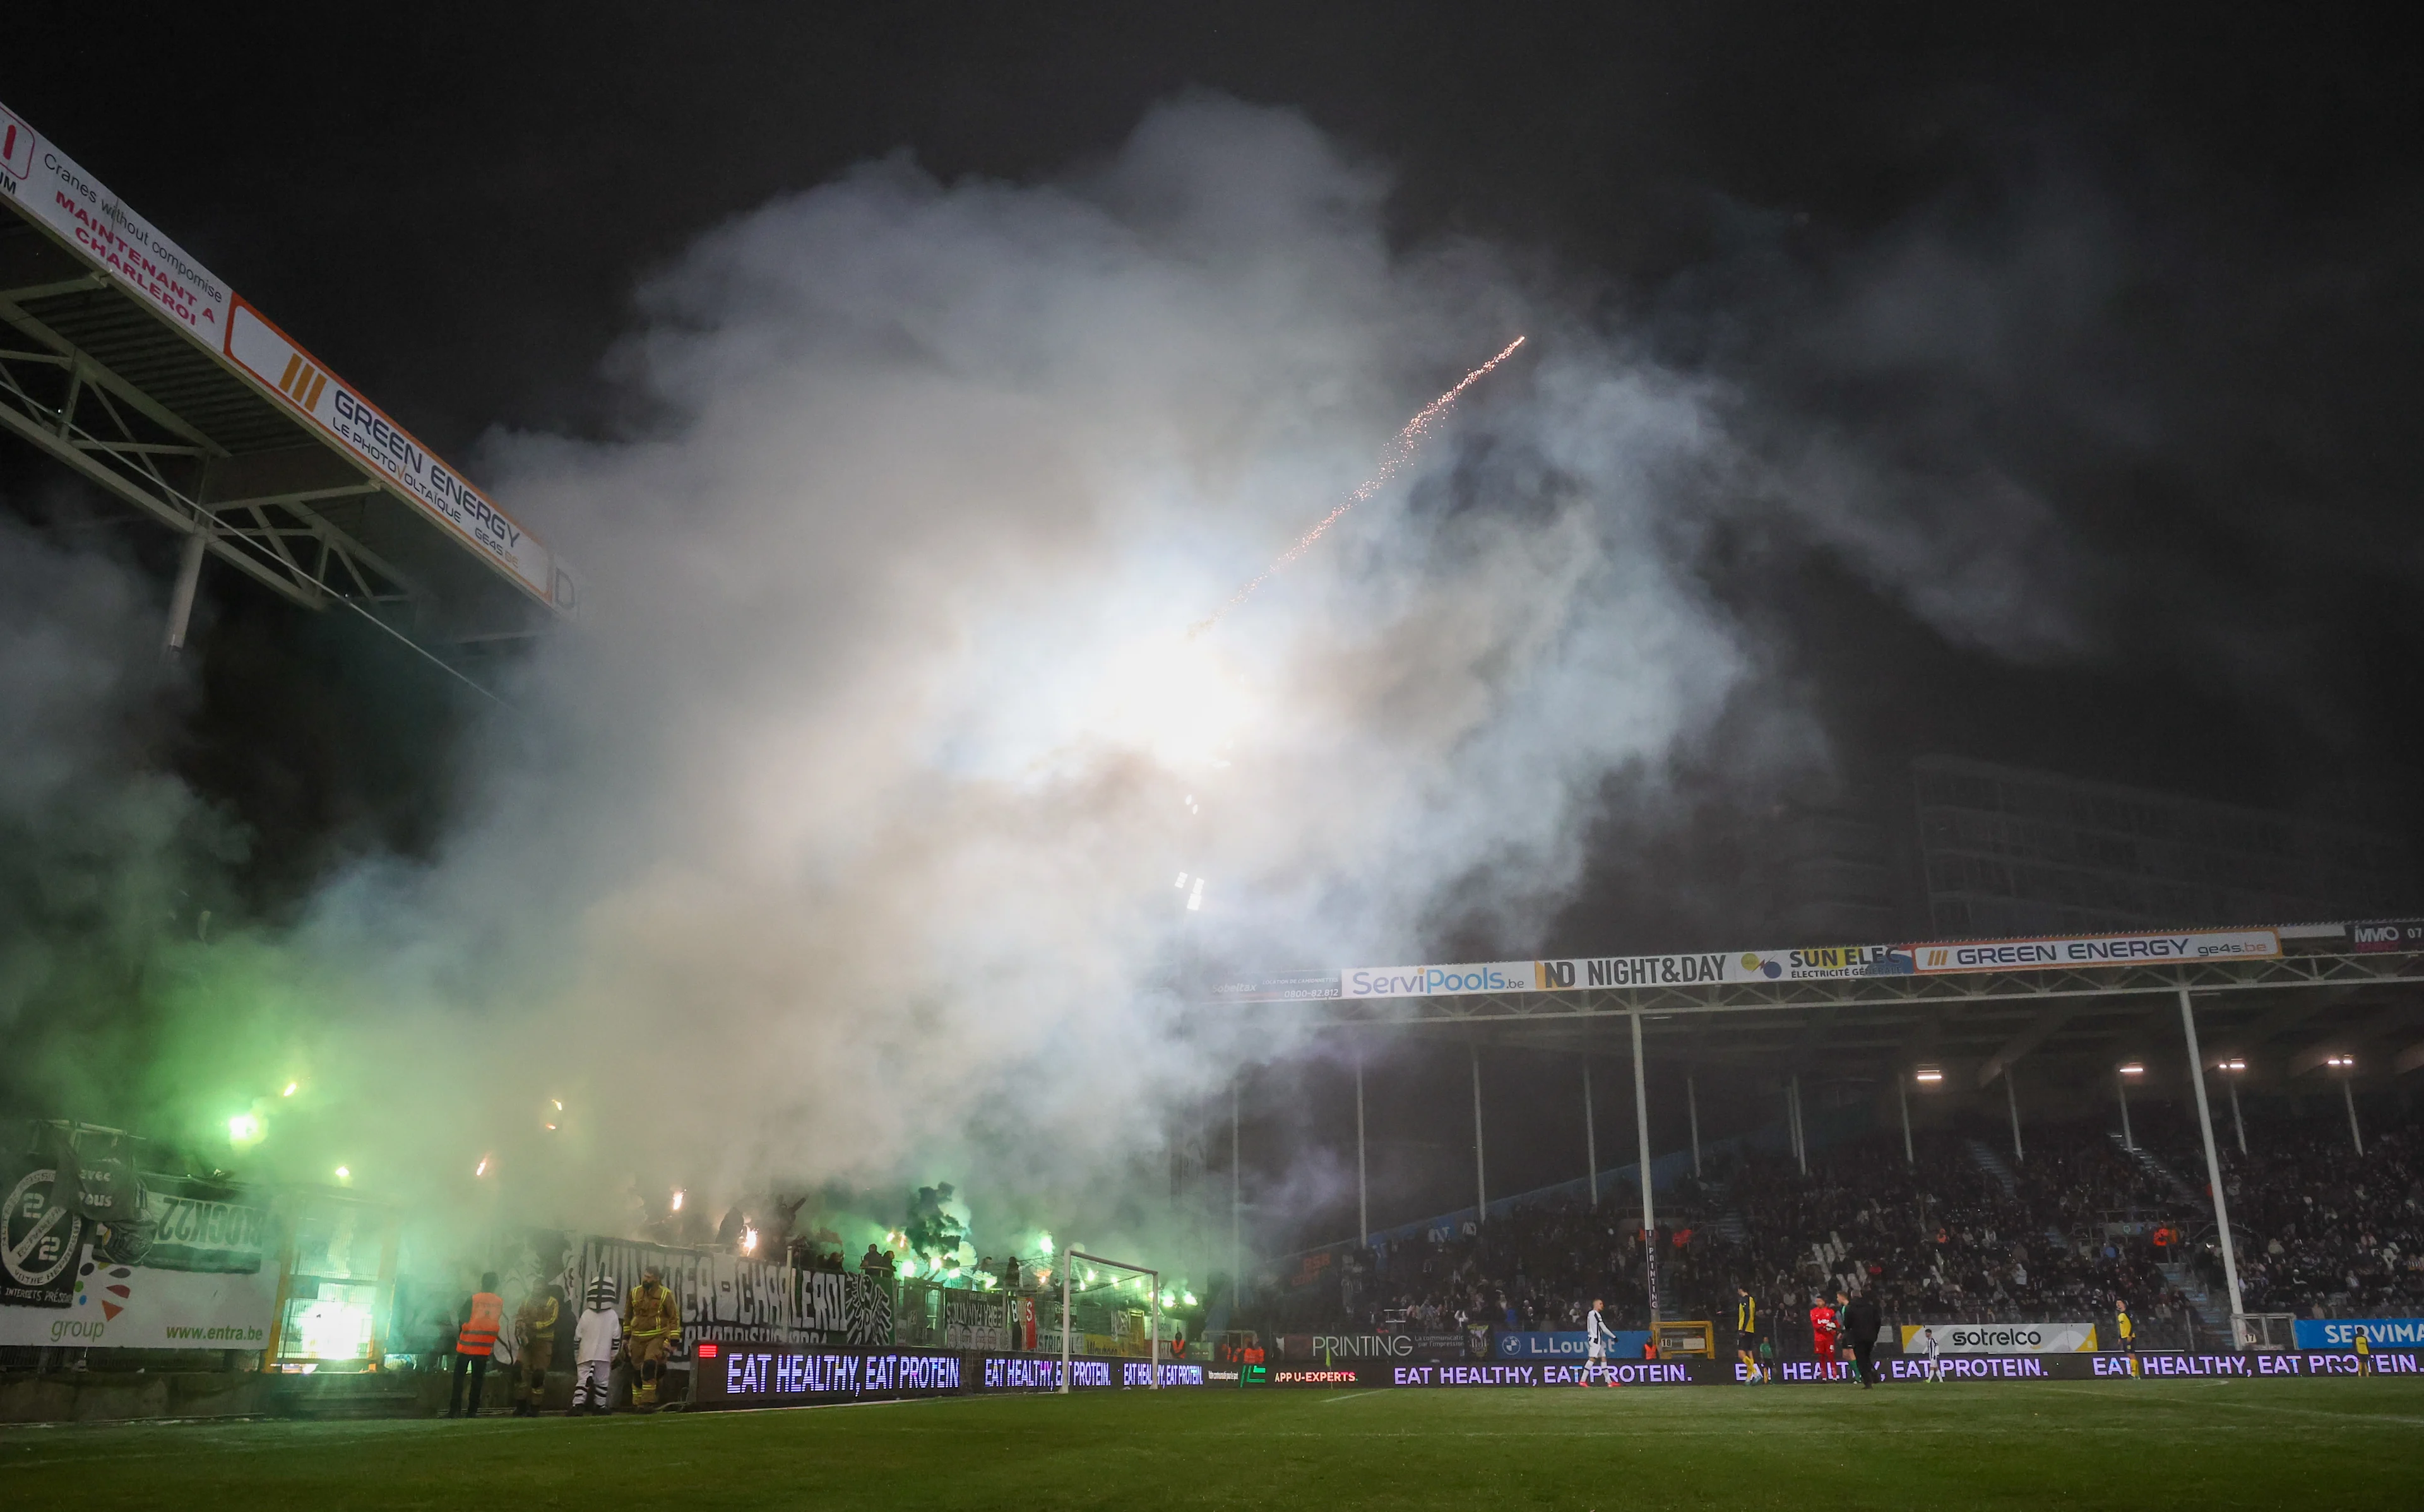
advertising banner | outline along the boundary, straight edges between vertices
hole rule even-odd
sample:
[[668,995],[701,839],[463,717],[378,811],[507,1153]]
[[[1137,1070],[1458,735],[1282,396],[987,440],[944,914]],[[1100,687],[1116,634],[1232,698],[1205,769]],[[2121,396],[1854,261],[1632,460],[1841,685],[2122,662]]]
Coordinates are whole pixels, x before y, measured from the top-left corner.
[[2404,919],[2358,923],[2351,926],[2349,933],[2355,953],[2424,952],[2424,919]]
[[[2142,1378],[2268,1378],[2359,1375],[2358,1357],[2350,1351],[2225,1354],[2196,1354],[2170,1351],[2128,1355],[2110,1353],[1960,1355],[1936,1361],[1934,1378],[1969,1382],[2083,1381],[2129,1376],[2133,1357]],[[1578,1360],[1454,1363],[1372,1361],[1273,1366],[1266,1381],[1274,1386],[1348,1388],[1402,1387],[1475,1389],[1583,1385],[1586,1365]],[[1734,1385],[1744,1381],[1746,1367],[1735,1361],[1695,1360],[1614,1361],[1603,1368],[1624,1385]],[[1772,1366],[1778,1384],[1844,1387],[1852,1383],[1849,1365],[1790,1360]],[[1881,1355],[1875,1362],[1883,1379],[1920,1383],[1931,1379],[1931,1363],[1923,1358]],[[2368,1369],[2378,1377],[2424,1377],[2424,1359],[2408,1350],[2373,1355]]]
[[1998,1325],[1946,1324],[1933,1325],[1903,1325],[1900,1329],[1901,1349],[1906,1355],[1924,1355],[1927,1351],[1926,1332],[1932,1328],[1939,1353],[1950,1355],[2001,1355],[2033,1353],[2072,1353],[2093,1351],[2097,1348],[2096,1326],[2092,1323],[2056,1322],[2033,1324]]
[[[700,1409],[802,1406],[853,1401],[927,1397],[980,1392],[1059,1392],[1065,1369],[1060,1358],[920,1350],[811,1350],[773,1348],[710,1336],[696,1342],[692,1402]],[[1071,1390],[1143,1388],[1167,1388],[1204,1387],[1208,1381],[1203,1365],[1080,1357],[1068,1361],[1065,1374]]]
[[1483,1329],[1477,1341],[1460,1332],[1431,1334],[1399,1333],[1290,1334],[1280,1337],[1278,1359],[1288,1361],[1316,1361],[1324,1363],[1367,1360],[1395,1360],[1487,1358],[1490,1352],[1489,1329]]
[[704,1337],[695,1343],[692,1402],[699,1408],[760,1407],[949,1394],[967,1389],[965,1362],[958,1353],[849,1350],[826,1351],[773,1349]]
[[1276,1002],[1335,999],[1341,995],[1341,975],[1335,971],[1309,971],[1236,977],[1212,983],[1206,993],[1214,1002]]
[[1728,980],[1818,980],[1913,975],[1915,970],[1912,946],[1846,946],[1783,950],[1747,951],[1729,962]]
[[228,317],[224,353],[375,472],[384,476],[427,515],[503,567],[534,596],[568,613],[573,607],[573,580],[556,570],[550,552],[475,486],[439,460],[370,402],[279,330],[239,296]]
[[2343,1350],[2352,1348],[2357,1330],[2364,1329],[2370,1348],[2424,1349],[2424,1318],[2374,1318],[2370,1319],[2297,1319],[2294,1323],[2294,1342],[2300,1349]]
[[231,298],[230,288],[24,120],[0,104],[0,195],[56,232],[88,263],[216,351],[221,347]]
[[0,1306],[0,1345],[168,1349],[264,1349],[278,1297],[275,1272],[185,1272],[95,1263],[87,1245],[70,1269],[71,1290],[64,1306]]
[[[1497,1336],[1497,1357],[1507,1360],[1540,1360],[1583,1361],[1587,1355],[1587,1334],[1579,1330],[1552,1331],[1501,1331]],[[1642,1359],[1650,1335],[1648,1330],[1613,1329],[1608,1345],[1610,1358]]]
[[1673,986],[1682,987],[2041,969],[2162,962],[2271,959],[2282,954],[2278,931],[2269,929],[1898,945],[1871,945],[1542,961],[1347,968],[1340,973],[1338,997],[1366,999]]
[[2270,929],[2223,931],[2187,931],[2159,934],[2126,934],[1932,944],[1915,947],[1916,970],[1921,974],[2044,969],[2161,962],[2274,958],[2281,954],[2278,933]]
[[1550,985],[1538,972],[1542,963],[1529,961],[1466,964],[1350,968],[1341,974],[1340,997],[1354,999],[1474,995],[1550,990]]
[[1386,1384],[1404,1387],[1476,1388],[1517,1386],[1583,1386],[1587,1368],[1593,1383],[1611,1376],[1622,1385],[1695,1385],[1697,1365],[1706,1374],[1712,1361],[1615,1361],[1593,1367],[1579,1360],[1461,1364],[1427,1364],[1395,1365],[1364,1374],[1386,1379],[1366,1379],[1363,1384]]

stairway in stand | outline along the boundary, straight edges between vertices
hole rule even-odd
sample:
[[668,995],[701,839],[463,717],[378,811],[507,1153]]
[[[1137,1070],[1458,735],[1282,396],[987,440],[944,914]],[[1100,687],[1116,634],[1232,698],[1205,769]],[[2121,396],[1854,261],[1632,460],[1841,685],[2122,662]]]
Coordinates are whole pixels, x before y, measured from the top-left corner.
[[2227,1310],[2219,1308],[2211,1295],[2188,1265],[2179,1264],[2159,1264],[2158,1267],[2173,1288],[2192,1309],[2202,1325],[2218,1332],[2226,1331],[2228,1321]]
[[2162,1185],[2173,1196],[2185,1202],[2201,1205],[2206,1200],[2204,1195],[2175,1173],[2142,1144],[2134,1146],[2125,1143],[2117,1131],[2107,1134],[2117,1150]]
[[2018,1195],[2017,1177],[2000,1154],[1982,1141],[1972,1138],[1965,1141],[1967,1149],[1973,1161],[1980,1169],[1998,1182],[2007,1196],[2016,1199]]

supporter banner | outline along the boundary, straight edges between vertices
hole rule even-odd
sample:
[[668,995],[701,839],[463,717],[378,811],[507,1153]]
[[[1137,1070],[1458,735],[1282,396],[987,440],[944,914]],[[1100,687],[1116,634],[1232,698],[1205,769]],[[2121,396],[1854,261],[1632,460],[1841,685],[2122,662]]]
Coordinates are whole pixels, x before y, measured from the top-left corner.
[[[1554,1359],[1579,1361],[1587,1356],[1587,1333],[1578,1330],[1551,1331],[1501,1331],[1497,1337],[1497,1354],[1500,1359],[1514,1360]],[[1607,1348],[1612,1358],[1638,1359],[1643,1356],[1650,1335],[1648,1330],[1612,1330]]]
[[2424,952],[2424,920],[2405,919],[2359,923],[2350,926],[2349,936],[2355,953]]
[[277,1301],[275,1272],[185,1272],[97,1263],[87,1244],[69,1270],[69,1299],[61,1306],[0,1306],[0,1345],[168,1349],[264,1349]]
[[491,502],[483,492],[444,464],[406,431],[238,296],[228,319],[224,353],[368,467],[388,479],[402,496],[502,566],[535,597],[567,613],[573,608],[573,580],[557,571],[549,549]]
[[1939,1352],[1948,1355],[2040,1353],[2074,1353],[2097,1349],[2097,1328],[2093,1323],[2055,1322],[2036,1324],[1999,1325],[1903,1325],[1900,1329],[1901,1348],[1906,1355],[1924,1355],[1927,1351],[1926,1331],[1932,1327]]
[[26,1156],[0,1162],[0,1180],[8,1184],[0,1225],[0,1307],[55,1309],[72,1306],[77,1295],[76,1267],[83,1254],[89,1226],[75,1205],[73,1182],[63,1183],[56,1163],[40,1157]]
[[2268,930],[2191,931],[2159,934],[2129,934],[1929,944],[1914,947],[1917,972],[1926,974],[2040,969],[2158,962],[2272,958],[2282,954],[2277,932]]
[[142,1219],[136,1232],[136,1252],[129,1257],[152,1269],[212,1273],[257,1273],[271,1244],[271,1217],[268,1208],[245,1202],[188,1196],[161,1188],[158,1178],[150,1178],[143,1194]]
[[[227,325],[231,295],[227,286],[52,143],[37,135],[23,119],[0,105],[0,195],[66,239],[83,258],[148,304],[218,350]],[[192,137],[182,134],[152,137],[169,161],[192,162]]]
[[678,1299],[687,1329],[736,1343],[835,1349],[887,1347],[893,1343],[892,1287],[887,1278],[799,1270],[777,1263],[602,1238],[541,1232],[531,1236],[531,1249],[499,1265],[509,1311],[533,1291],[553,1283],[569,1298],[582,1297],[591,1280],[603,1274],[613,1281],[619,1298],[653,1265]]
[[948,1291],[943,1294],[943,1331],[946,1347],[980,1350],[1006,1350],[1012,1347],[1009,1324],[1012,1297],[972,1291]]
[[2352,1349],[2357,1329],[2365,1330],[2370,1348],[2424,1348],[2424,1318],[2376,1318],[2372,1319],[2297,1319],[2294,1323],[2294,1342],[2300,1349]]

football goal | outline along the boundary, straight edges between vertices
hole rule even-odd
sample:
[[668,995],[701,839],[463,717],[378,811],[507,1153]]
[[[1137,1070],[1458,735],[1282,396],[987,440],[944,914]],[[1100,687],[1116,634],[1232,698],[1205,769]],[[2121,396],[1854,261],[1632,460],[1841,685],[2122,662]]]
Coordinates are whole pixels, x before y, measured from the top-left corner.
[[1126,1353],[1140,1344],[1150,1363],[1147,1379],[1154,1390],[1162,1385],[1159,1276],[1157,1270],[1071,1249],[1060,1257],[1060,1393],[1069,1393],[1074,1346],[1081,1330],[1090,1342],[1101,1338],[1103,1352]]

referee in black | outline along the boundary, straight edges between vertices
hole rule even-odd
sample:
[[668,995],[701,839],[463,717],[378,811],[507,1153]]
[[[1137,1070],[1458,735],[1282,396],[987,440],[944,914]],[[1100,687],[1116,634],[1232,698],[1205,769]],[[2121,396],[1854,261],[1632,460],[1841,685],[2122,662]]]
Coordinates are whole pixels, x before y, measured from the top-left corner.
[[1842,1311],[1844,1331],[1853,1348],[1857,1369],[1863,1389],[1873,1388],[1875,1382],[1874,1346],[1881,1326],[1881,1314],[1872,1288],[1864,1288]]

